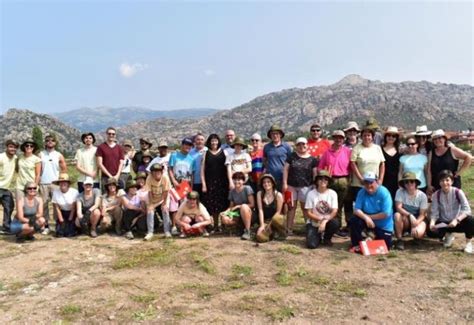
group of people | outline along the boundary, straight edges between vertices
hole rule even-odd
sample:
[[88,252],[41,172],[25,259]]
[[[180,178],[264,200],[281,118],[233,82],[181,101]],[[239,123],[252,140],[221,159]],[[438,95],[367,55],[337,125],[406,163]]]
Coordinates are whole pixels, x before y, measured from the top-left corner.
[[[243,240],[250,240],[255,228],[255,239],[260,242],[293,235],[296,211],[300,206],[306,226],[306,241],[308,249],[332,244],[332,236],[350,237],[350,250],[360,252],[360,242],[368,238],[383,239],[388,248],[404,249],[404,236],[412,236],[415,243],[425,236],[441,238],[446,248],[452,245],[455,231],[465,233],[465,252],[473,253],[474,220],[467,198],[461,188],[461,176],[471,165],[471,155],[452,144],[443,130],[429,131],[426,126],[418,126],[414,132],[404,135],[393,125],[381,131],[376,120],[370,118],[361,129],[355,121],[348,122],[344,129],[332,131],[329,140],[324,138],[322,126],[316,122],[309,128],[310,136],[297,138],[293,146],[284,141],[285,133],[278,125],[271,126],[267,133],[267,144],[257,132],[250,137],[249,144],[232,130],[226,130],[222,143],[218,134],[210,134],[207,138],[201,133],[182,139],[180,146],[171,153],[166,141],[159,142],[155,151],[151,140],[145,137],[140,139],[140,148],[136,151],[131,140],[117,141],[117,130],[109,126],[102,144],[96,146],[94,133],[85,133],[81,137],[84,146],[77,150],[74,160],[79,177],[76,184],[71,184],[65,159],[57,150],[54,136],[47,135],[42,149],[30,138],[20,144],[11,139],[5,142],[5,152],[0,154],[0,198],[4,209],[3,232],[16,235],[19,241],[32,239],[35,232],[50,233],[49,205],[52,203],[56,236],[70,237],[82,233],[95,237],[110,230],[133,240],[137,232],[144,232],[144,240],[151,240],[162,224],[164,237],[200,235],[204,236],[227,229],[237,232]],[[186,184],[190,187],[184,194],[177,190]],[[16,216],[11,218],[16,204]],[[18,147],[23,152],[17,156]]]

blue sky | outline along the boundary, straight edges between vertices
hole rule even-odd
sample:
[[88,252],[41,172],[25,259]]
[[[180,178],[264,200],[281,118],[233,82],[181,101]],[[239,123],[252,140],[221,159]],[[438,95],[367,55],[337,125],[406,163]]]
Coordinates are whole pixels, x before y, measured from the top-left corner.
[[473,60],[473,4],[469,2],[339,2],[242,2],[74,1],[21,1],[1,0],[1,74],[0,95],[1,113],[12,107],[25,108],[44,113],[69,110],[81,107],[109,106],[114,107],[139,106],[157,109],[174,109],[195,107],[232,108],[266,93],[288,88],[331,84],[354,72],[366,78],[387,81],[423,80],[474,85]]

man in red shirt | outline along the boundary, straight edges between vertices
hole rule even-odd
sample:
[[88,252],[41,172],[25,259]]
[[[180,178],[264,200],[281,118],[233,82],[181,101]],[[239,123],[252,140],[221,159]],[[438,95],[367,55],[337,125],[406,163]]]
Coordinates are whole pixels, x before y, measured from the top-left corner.
[[329,141],[326,139],[321,138],[322,130],[321,126],[317,122],[310,127],[310,137],[308,140],[308,153],[312,156],[316,158],[318,162],[323,154],[329,149],[331,145]]
[[98,146],[96,153],[97,161],[97,165],[101,172],[101,185],[105,184],[109,178],[113,178],[117,180],[120,188],[124,188],[124,184],[120,181],[120,177],[124,162],[124,151],[122,147],[117,143],[116,138],[116,131],[113,127],[109,127],[106,131],[106,141]]

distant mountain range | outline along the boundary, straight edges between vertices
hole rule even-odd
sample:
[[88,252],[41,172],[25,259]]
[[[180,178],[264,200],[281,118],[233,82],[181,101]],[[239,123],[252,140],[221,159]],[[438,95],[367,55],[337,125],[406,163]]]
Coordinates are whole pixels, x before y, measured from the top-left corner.
[[119,127],[133,122],[154,120],[160,118],[182,119],[187,118],[199,118],[212,115],[220,110],[209,108],[196,108],[172,110],[155,110],[139,107],[122,107],[118,108],[104,107],[89,108],[86,107],[65,112],[53,113],[53,115],[62,121],[82,131],[90,131],[95,132],[104,130],[109,126]]
[[[460,130],[474,127],[474,86],[410,81],[397,83],[368,80],[356,75],[349,75],[333,85],[311,87],[302,89],[294,88],[275,92],[258,97],[249,102],[230,110],[218,111],[211,115],[203,117],[186,117],[184,112],[181,119],[161,117],[157,118],[146,117],[146,112],[161,113],[164,112],[129,108],[108,110],[103,108],[92,110],[83,109],[62,114],[60,119],[75,118],[70,123],[75,129],[63,124],[53,117],[28,111],[10,110],[0,118],[1,126],[0,139],[13,138],[22,139],[31,131],[32,125],[38,125],[45,130],[52,129],[64,137],[64,149],[75,148],[80,142],[78,129],[103,131],[107,126],[122,126],[118,128],[119,139],[132,139],[137,144],[140,137],[147,136],[156,143],[160,140],[166,140],[170,143],[178,143],[185,136],[201,132],[205,134],[216,133],[222,135],[226,129],[234,129],[236,133],[247,138],[254,132],[260,132],[265,138],[267,129],[273,124],[279,124],[288,135],[297,135],[308,131],[311,124],[318,122],[329,130],[343,127],[347,121],[354,120],[361,125],[370,117],[375,117],[381,126],[395,125],[406,130],[414,130],[417,125],[426,124],[430,129],[443,128],[449,130]],[[98,119],[102,122],[94,124]],[[77,119],[78,114],[83,117]]]

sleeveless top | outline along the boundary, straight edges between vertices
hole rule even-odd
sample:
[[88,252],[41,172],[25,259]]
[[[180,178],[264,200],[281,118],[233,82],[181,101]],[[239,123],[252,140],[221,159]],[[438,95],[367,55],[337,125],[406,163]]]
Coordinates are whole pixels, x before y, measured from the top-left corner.
[[277,211],[277,200],[276,195],[273,200],[273,201],[268,204],[267,205],[264,199],[263,198],[264,194],[262,191],[262,206],[264,217],[264,221],[270,220],[274,215]]
[[39,204],[37,199],[35,197],[34,199],[34,203],[33,207],[28,206],[27,203],[27,199],[25,196],[24,200],[23,209],[24,217],[28,219],[35,218],[38,210],[38,206]]
[[42,184],[50,184],[59,178],[59,163],[60,153],[54,150],[50,152],[46,150],[41,152],[41,157],[42,170],[40,182]]
[[[440,156],[436,155],[436,151],[432,149],[432,153],[430,169],[432,177],[432,186],[436,189],[440,189],[438,174],[443,170],[450,170],[453,174],[457,172],[459,163],[459,160],[454,159],[450,146],[444,154]],[[455,182],[454,180],[453,186],[460,188],[460,178],[456,177]]]
[[209,149],[205,154],[206,156],[205,170],[206,178],[212,175],[212,178],[223,178],[227,179],[227,169],[225,165],[226,157],[223,149],[217,154],[212,154]]
[[393,199],[395,198],[395,194],[399,187],[398,184],[398,175],[400,162],[399,160],[401,155],[398,151],[392,156],[385,152],[385,148],[382,148],[382,152],[384,156],[385,160],[385,173],[383,181],[383,185],[388,189]]

